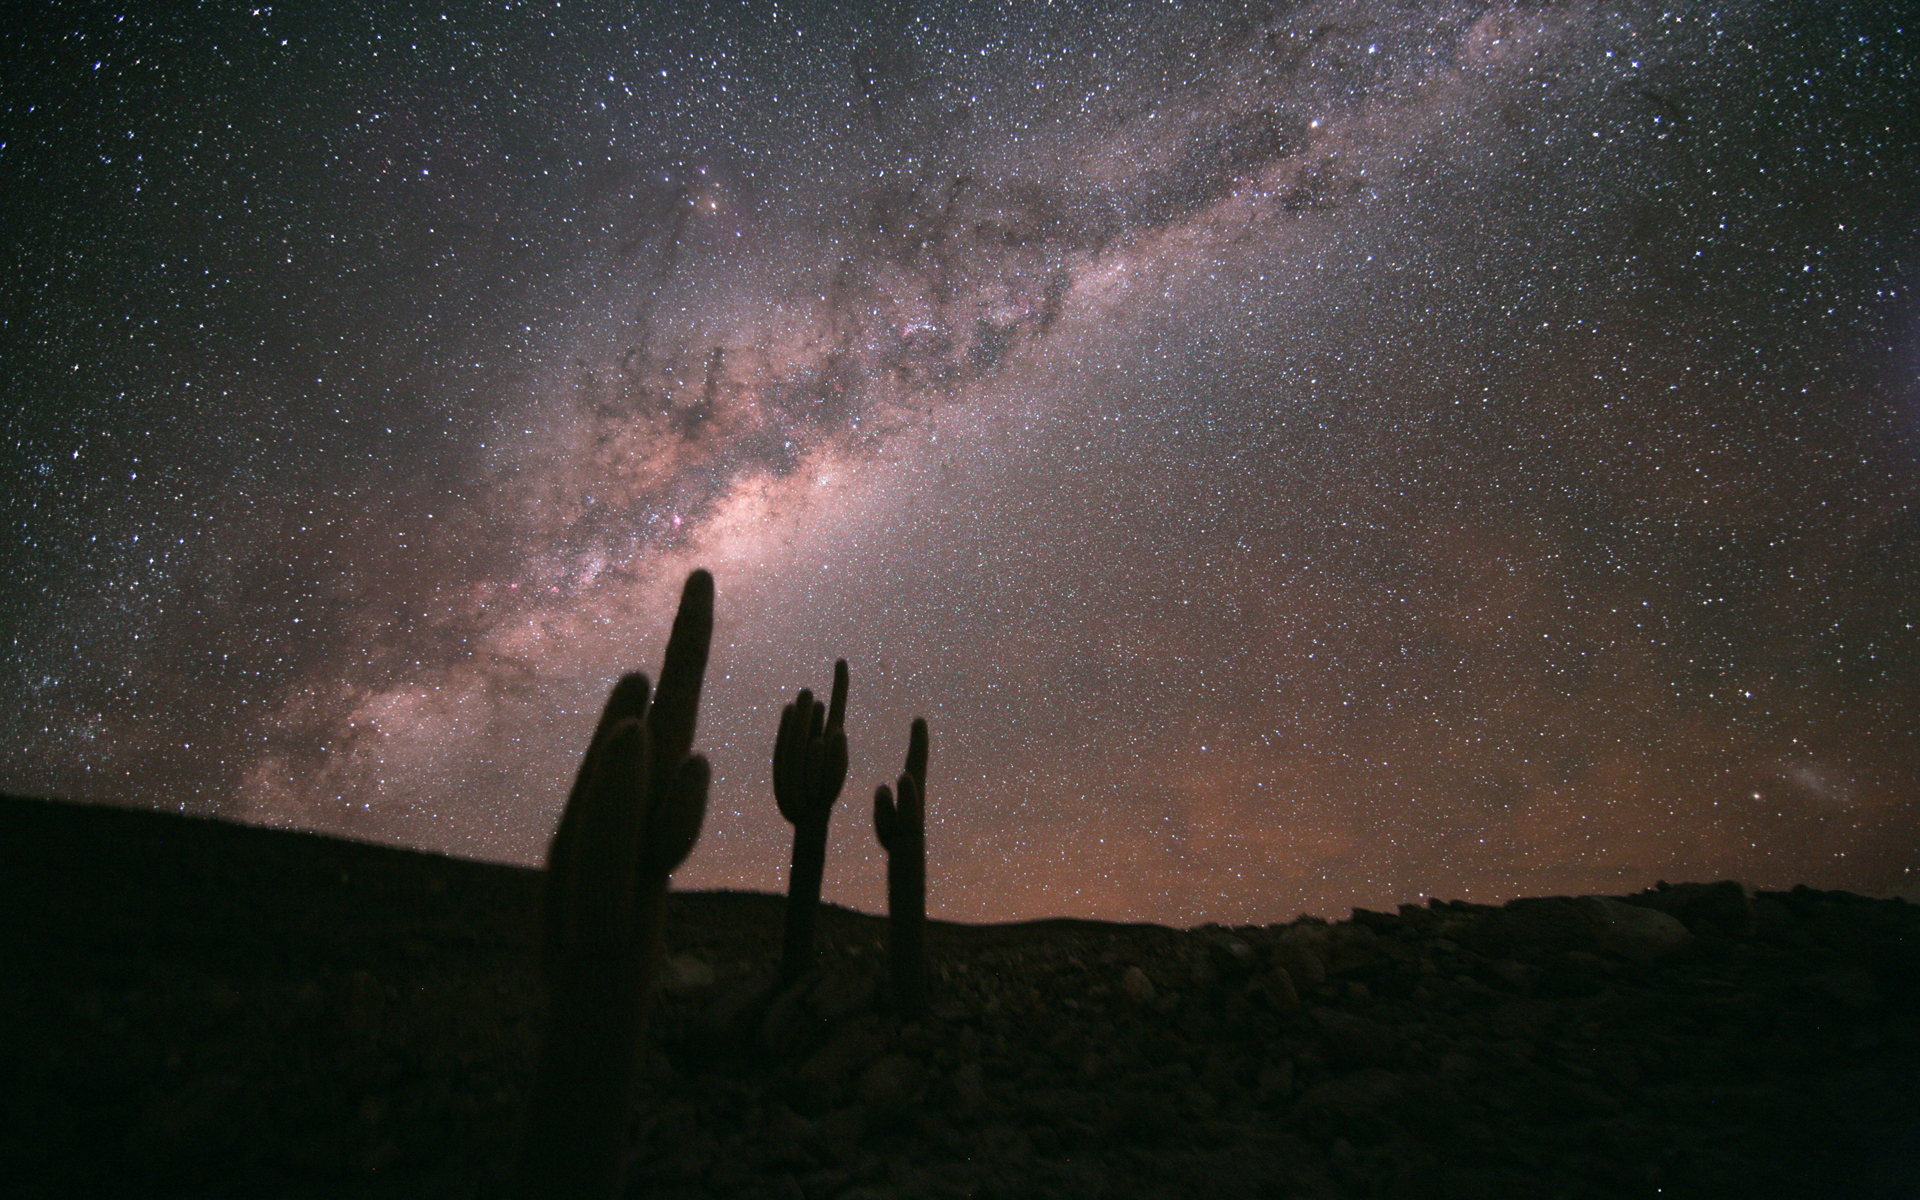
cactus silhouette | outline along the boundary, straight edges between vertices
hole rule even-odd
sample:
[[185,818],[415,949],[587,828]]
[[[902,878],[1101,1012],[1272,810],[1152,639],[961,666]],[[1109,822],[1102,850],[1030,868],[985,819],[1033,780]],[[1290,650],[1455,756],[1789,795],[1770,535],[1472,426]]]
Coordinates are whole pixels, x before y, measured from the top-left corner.
[[924,1005],[925,851],[925,777],[929,738],[925,720],[916,718],[912,725],[905,769],[897,781],[898,800],[885,784],[878,786],[875,798],[875,826],[877,837],[888,853],[889,950],[893,1001],[897,1012],[905,1019],[918,1019]]
[[795,828],[785,919],[781,976],[783,983],[792,983],[813,966],[815,925],[823,876],[828,821],[847,775],[848,759],[844,720],[848,681],[847,662],[838,660],[835,667],[830,706],[822,706],[805,688],[783,709],[773,757],[773,783],[779,811]]
[[522,1197],[612,1197],[618,1191],[647,999],[658,967],[668,876],[690,853],[703,821],[710,775],[707,761],[690,752],[712,629],[713,581],[706,571],[694,571],[685,584],[659,678],[650,698],[647,677],[629,673],[615,685],[593,735],[550,847],[542,905],[542,974],[548,1001],[547,1022],[522,1135],[517,1190]]

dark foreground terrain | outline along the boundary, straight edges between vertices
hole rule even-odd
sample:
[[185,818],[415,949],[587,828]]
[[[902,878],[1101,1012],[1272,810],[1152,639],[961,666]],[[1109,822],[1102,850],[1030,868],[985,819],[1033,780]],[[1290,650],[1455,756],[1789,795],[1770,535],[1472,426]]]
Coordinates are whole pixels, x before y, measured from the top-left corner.
[[[635,1130],[634,1195],[802,1200],[1019,1196],[1920,1197],[1920,909],[1807,888],[1752,896],[1726,884],[1680,886],[1615,900],[1552,898],[1359,914],[1349,923],[1187,931],[1076,921],[930,929],[932,1016],[902,1026],[876,994],[884,922],[840,909],[823,913],[824,971],[781,997],[766,988],[783,902],[760,894],[680,894],[669,915],[669,962]],[[163,815],[0,799],[0,955],[0,1173],[7,1195],[500,1196],[537,1028],[535,872]]]

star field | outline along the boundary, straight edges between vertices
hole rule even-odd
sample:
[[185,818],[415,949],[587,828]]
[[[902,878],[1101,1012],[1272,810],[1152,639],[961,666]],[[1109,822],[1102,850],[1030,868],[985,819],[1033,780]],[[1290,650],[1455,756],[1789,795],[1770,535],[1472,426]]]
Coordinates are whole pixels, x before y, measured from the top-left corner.
[[547,1],[340,12],[210,5],[174,12],[49,5],[7,35],[0,98],[0,377],[5,381],[0,782],[8,791],[208,813],[488,858],[537,863],[601,699],[622,670],[655,670],[679,580],[696,565],[716,574],[718,621],[698,743],[715,767],[709,821],[680,886],[783,888],[788,832],[773,804],[768,763],[781,704],[849,659],[851,772],[829,843],[826,897],[875,909],[883,873],[865,796],[898,770],[912,716],[929,718],[930,909],[960,920],[1068,915],[1232,924],[1421,899],[1622,891],[1679,878],[1908,890],[1920,831],[1920,507],[1920,179],[1911,21],[1885,5],[1593,4],[581,5]]

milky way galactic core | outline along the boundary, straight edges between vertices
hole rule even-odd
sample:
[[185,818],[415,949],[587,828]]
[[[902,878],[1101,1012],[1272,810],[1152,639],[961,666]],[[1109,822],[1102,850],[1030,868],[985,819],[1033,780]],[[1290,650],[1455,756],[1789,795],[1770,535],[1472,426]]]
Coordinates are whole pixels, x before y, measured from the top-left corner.
[[851,779],[832,826],[826,897],[877,909],[884,875],[865,796],[899,769],[911,718],[928,717],[930,908],[969,921],[1052,915],[1239,923],[1442,897],[1621,891],[1686,877],[1892,891],[1912,887],[1920,820],[1920,509],[1920,180],[1911,13],[1872,4],[790,4],[729,6],[527,4],[42,12],[9,35],[0,156],[6,404],[0,783],[10,791],[199,812],[501,860],[538,862],[602,697],[622,670],[655,670],[680,580],[696,565],[716,575],[719,617],[698,745],[715,767],[709,819],[679,886],[783,888],[789,834],[770,793],[770,756],[780,705],[850,661]]

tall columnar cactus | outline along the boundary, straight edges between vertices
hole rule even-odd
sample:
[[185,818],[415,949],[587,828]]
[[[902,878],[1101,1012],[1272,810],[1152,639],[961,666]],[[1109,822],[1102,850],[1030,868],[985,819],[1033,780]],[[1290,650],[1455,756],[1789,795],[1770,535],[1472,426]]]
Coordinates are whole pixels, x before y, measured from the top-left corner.
[[896,1011],[905,1019],[918,1019],[924,1005],[925,851],[925,778],[929,739],[926,721],[916,718],[912,724],[905,770],[897,780],[897,799],[884,783],[877,788],[875,799],[876,836],[888,853],[889,948],[893,999]]
[[781,976],[785,984],[796,980],[814,965],[814,932],[823,876],[827,831],[831,810],[843,787],[849,767],[844,721],[848,681],[847,662],[838,660],[835,667],[830,706],[822,706],[805,688],[783,710],[774,752],[773,777],[776,800],[782,816],[795,827],[785,924]]
[[549,1012],[523,1132],[517,1188],[522,1197],[612,1197],[618,1192],[647,998],[660,960],[662,924],[669,875],[691,851],[703,820],[710,774],[704,757],[690,755],[712,628],[714,582],[706,571],[695,571],[686,581],[652,703],[645,675],[627,674],[616,684],[602,714],[550,847],[542,908],[542,970]]

